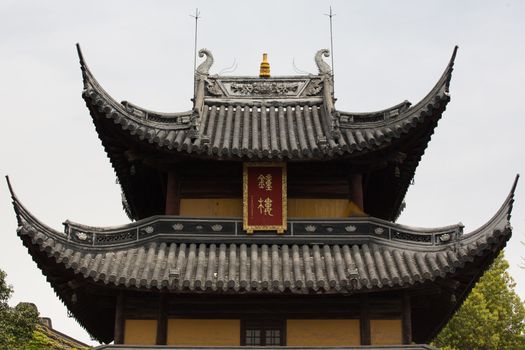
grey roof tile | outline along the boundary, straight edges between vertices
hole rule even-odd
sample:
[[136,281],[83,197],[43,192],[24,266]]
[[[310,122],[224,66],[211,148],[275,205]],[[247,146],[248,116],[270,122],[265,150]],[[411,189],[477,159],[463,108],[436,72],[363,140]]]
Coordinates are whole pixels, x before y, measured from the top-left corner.
[[[88,279],[118,286],[152,289],[166,288],[173,291],[186,292],[198,291],[205,292],[290,293],[316,292],[321,293],[351,293],[353,289],[393,287],[433,280],[454,272],[470,263],[477,257],[501,249],[512,232],[509,222],[513,199],[513,190],[501,208],[489,222],[473,232],[451,238],[449,233],[461,226],[452,226],[442,230],[429,230],[433,238],[428,242],[391,240],[386,238],[377,237],[377,233],[369,235],[342,233],[337,236],[326,235],[313,237],[310,241],[296,231],[294,236],[220,236],[222,243],[210,242],[212,236],[203,235],[200,239],[191,233],[180,232],[181,237],[177,242],[172,234],[153,235],[125,243],[97,241],[96,234],[103,234],[104,229],[73,225],[66,221],[66,233],[60,233],[42,224],[23,207],[13,194],[13,201],[19,224],[18,234],[27,245],[32,245],[31,254],[42,254],[53,259],[58,264]],[[154,220],[183,220],[176,217],[159,217],[149,222],[137,222],[133,231],[139,232],[139,227],[154,227]],[[407,227],[382,221],[381,226],[391,230],[409,229]],[[349,282],[353,277],[359,279],[357,286]],[[129,225],[123,228],[129,231]]]
[[[145,110],[127,102],[118,103],[102,89],[81,57],[81,64],[84,80],[83,96],[96,124],[103,123],[103,119],[111,120],[123,130],[140,141],[146,141],[169,151],[195,153],[211,158],[245,158],[268,159],[273,158],[292,159],[336,157],[370,151],[387,146],[394,140],[415,130],[427,120],[434,122],[439,119],[449,100],[448,92],[455,52],[443,75],[436,85],[424,99],[411,108],[408,101],[382,111],[367,113],[354,113],[339,111],[327,115],[326,106],[327,102],[317,96],[292,99],[285,94],[269,99],[265,95],[251,98],[209,97],[202,98],[203,106],[196,106],[197,116],[194,111],[178,113],[162,113]],[[200,136],[190,139],[191,119],[196,117],[200,125]],[[328,79],[321,76],[305,76],[292,79]],[[341,136],[333,134],[333,123]],[[212,77],[218,81],[228,78]]]

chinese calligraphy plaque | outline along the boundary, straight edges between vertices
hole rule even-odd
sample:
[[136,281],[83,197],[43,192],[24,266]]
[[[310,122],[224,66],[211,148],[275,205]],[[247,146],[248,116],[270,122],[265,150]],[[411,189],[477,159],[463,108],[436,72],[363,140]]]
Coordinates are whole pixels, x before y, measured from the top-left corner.
[[243,172],[243,227],[249,234],[256,230],[270,231],[274,230],[278,233],[283,233],[286,228],[287,213],[286,192],[286,163],[269,163],[244,163]]

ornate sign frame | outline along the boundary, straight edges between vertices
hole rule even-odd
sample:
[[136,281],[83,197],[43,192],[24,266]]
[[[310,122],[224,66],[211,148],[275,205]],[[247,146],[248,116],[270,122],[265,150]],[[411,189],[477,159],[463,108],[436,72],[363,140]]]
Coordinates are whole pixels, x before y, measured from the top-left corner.
[[[287,228],[287,168],[285,162],[243,162],[243,229],[250,234],[256,231],[275,231],[279,234],[282,234]],[[254,203],[249,203],[249,168],[259,168],[261,167],[270,168],[277,168],[281,169],[281,185],[280,183],[281,194],[280,198],[282,207],[281,209],[280,224],[264,225],[255,225],[250,222],[250,210],[253,210]]]

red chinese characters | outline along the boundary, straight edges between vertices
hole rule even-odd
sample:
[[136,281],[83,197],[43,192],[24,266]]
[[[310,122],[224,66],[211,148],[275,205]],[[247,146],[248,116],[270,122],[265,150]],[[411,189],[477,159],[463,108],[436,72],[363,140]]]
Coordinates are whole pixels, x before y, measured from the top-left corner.
[[249,234],[256,230],[274,230],[282,234],[286,228],[286,163],[244,163],[243,183],[244,189],[244,228]]

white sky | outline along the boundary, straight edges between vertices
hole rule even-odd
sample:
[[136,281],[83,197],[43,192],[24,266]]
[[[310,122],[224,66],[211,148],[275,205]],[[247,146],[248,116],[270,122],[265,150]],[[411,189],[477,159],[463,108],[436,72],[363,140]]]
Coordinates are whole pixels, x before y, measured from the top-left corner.
[[[120,204],[120,190],[81,96],[82,81],[74,44],[80,41],[87,62],[102,86],[117,100],[127,100],[149,109],[170,112],[187,110],[191,107],[193,55],[193,23],[190,15],[198,6],[202,13],[199,29],[199,46],[212,50],[216,61],[210,72],[217,73],[237,59],[238,67],[234,74],[257,75],[262,52],[268,52],[272,75],[295,75],[292,58],[300,69],[315,73],[314,54],[319,48],[329,48],[328,20],[324,15],[332,4],[334,11],[335,90],[338,110],[371,111],[385,108],[407,99],[415,104],[431,89],[443,71],[456,44],[460,46],[451,86],[452,99],[421,162],[406,199],[407,207],[398,222],[408,225],[432,227],[464,222],[467,233],[486,222],[504,201],[516,173],[525,174],[525,116],[523,105],[525,94],[525,3],[520,1],[341,1],[176,1],[37,1],[1,0],[0,5],[0,97],[4,132],[0,140],[0,175],[9,174],[19,198],[43,222],[61,231],[65,218],[89,225],[114,225],[128,222]],[[85,342],[92,343],[86,333],[71,319],[16,235],[16,222],[6,185],[0,187],[0,227],[3,247],[0,262],[15,290],[12,305],[22,300],[35,302],[43,316],[51,317],[55,328]],[[520,296],[525,299],[525,270],[518,268],[525,247],[519,242],[525,240],[525,183],[518,184],[512,221],[515,233],[505,249]]]

